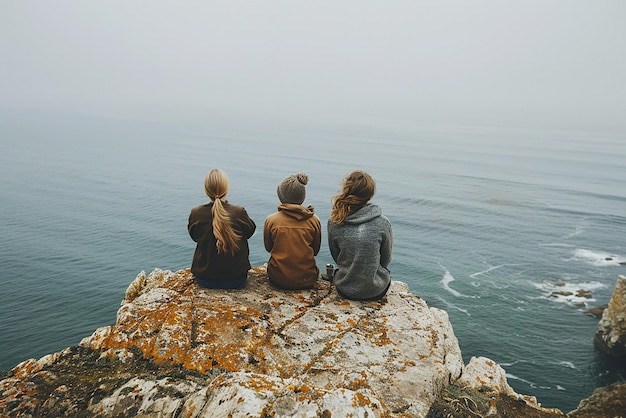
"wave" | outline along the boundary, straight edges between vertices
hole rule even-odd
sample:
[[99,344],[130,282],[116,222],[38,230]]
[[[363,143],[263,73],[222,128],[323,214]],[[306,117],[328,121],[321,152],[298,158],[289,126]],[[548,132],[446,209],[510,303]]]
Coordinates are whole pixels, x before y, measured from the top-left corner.
[[567,368],[576,370],[578,369],[572,362],[568,361],[561,361],[557,363],[556,364]]
[[568,248],[573,246],[569,244],[559,243],[540,243],[539,246],[542,247],[557,247]]
[[580,307],[587,306],[588,303],[596,301],[590,292],[600,289],[607,288],[605,284],[594,281],[589,282],[564,282],[548,283],[544,282],[540,283],[532,283],[533,286],[543,292],[541,299],[547,299],[561,303],[566,303],[573,306]]
[[505,266],[505,264],[501,264],[503,265],[493,266],[492,266],[485,270],[470,274],[471,279],[472,278],[476,278],[478,276],[484,275],[487,273]]
[[592,265],[601,267],[604,266],[615,266],[622,265],[626,264],[626,257],[613,254],[605,252],[594,251],[585,249],[576,249],[571,260],[580,260]]
[[440,264],[440,266],[444,271],[444,275],[441,282],[443,289],[447,291],[456,297],[475,298],[480,298],[477,296],[465,295],[451,288],[449,284],[456,280],[454,277],[450,272],[450,271]]
[[447,303],[446,301],[447,306],[450,308],[452,308],[466,314],[467,316],[471,316],[471,315],[468,310],[461,308],[453,304]]
[[569,239],[577,236],[582,234],[586,231],[587,227],[587,225],[577,225],[574,231],[568,234],[563,237],[565,239]]
[[500,365],[504,368],[511,366],[514,366],[520,363],[529,363],[529,361],[525,360],[514,360],[516,361],[506,363],[504,362],[500,363]]
[[517,380],[522,382],[525,383],[532,388],[536,388],[537,387],[536,383],[530,381],[519,377],[515,375],[505,372],[505,375],[508,380]]
[[444,305],[445,305],[445,309],[443,310],[449,311],[452,309],[459,311],[465,314],[467,315],[465,316],[471,317],[471,315],[468,310],[464,309],[453,304],[449,302],[445,299],[440,296],[435,297]]
[[[548,390],[552,389],[552,386],[538,385],[536,383],[507,372],[505,371],[505,375],[508,380],[516,380],[522,382],[526,384],[532,388],[538,388]],[[572,369],[577,369],[571,362],[563,361],[556,364]],[[567,389],[560,385],[556,384],[554,389],[561,391],[566,391]],[[503,367],[516,364],[520,361],[516,361],[507,365],[501,364]]]
[[450,272],[446,269],[443,277],[441,281],[442,287],[447,291],[453,295],[457,297],[462,297],[463,295],[459,292],[453,289],[449,286],[449,283],[453,282],[455,279]]
[[469,277],[476,280],[470,282],[472,286],[477,288],[481,287],[483,283],[489,283],[495,289],[501,290],[509,287],[509,284],[502,284],[496,283],[497,278],[493,280],[489,280],[491,272],[499,269],[503,267],[517,266],[517,264],[503,264],[495,266],[490,266],[489,268],[470,274]]

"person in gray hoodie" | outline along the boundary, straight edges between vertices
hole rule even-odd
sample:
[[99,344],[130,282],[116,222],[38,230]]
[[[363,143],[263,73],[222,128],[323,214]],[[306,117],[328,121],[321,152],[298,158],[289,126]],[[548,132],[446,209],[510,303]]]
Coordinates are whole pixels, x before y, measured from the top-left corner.
[[353,171],[344,178],[342,192],[331,199],[333,204],[328,222],[328,242],[331,255],[337,266],[333,279],[337,292],[344,298],[354,300],[378,300],[385,296],[391,283],[390,273],[388,266],[391,260],[393,240],[391,223],[387,217],[383,215],[380,206],[369,203],[375,192],[375,181],[370,175],[362,171]]

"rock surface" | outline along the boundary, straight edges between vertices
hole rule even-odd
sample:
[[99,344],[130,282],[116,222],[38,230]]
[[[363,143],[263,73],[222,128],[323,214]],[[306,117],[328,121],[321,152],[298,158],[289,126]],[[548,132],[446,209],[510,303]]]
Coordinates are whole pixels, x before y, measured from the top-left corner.
[[620,275],[617,280],[615,289],[606,309],[604,311],[594,338],[595,345],[604,352],[615,357],[626,357],[626,277]]
[[581,401],[577,409],[568,414],[568,418],[626,418],[626,383],[616,383],[605,387],[596,389],[591,396]]
[[211,386],[211,401],[202,406],[201,410],[210,411],[219,406],[233,413],[244,408],[253,415],[271,412],[281,416],[292,416],[294,411],[307,410],[314,415],[327,411],[337,413],[347,405],[371,416],[399,412],[417,416],[424,415],[439,392],[462,374],[463,362],[459,346],[446,313],[442,310],[429,308],[421,298],[411,294],[404,283],[394,282],[392,290],[383,302],[352,302],[339,298],[329,282],[320,281],[314,290],[290,292],[269,287],[264,268],[252,271],[246,289],[229,291],[204,289],[195,284],[189,271],[167,272],[156,270],[149,276],[140,274],[128,289],[115,326],[102,328],[81,342],[82,346],[101,351],[106,355],[117,356],[132,347],[140,348],[143,357],[159,363],[168,362],[201,373],[231,372],[219,377]]
[[419,296],[411,294],[405,284],[394,281],[387,297],[379,302],[352,302],[339,298],[330,283],[320,280],[313,290],[286,292],[272,288],[268,283],[264,268],[250,270],[248,284],[241,290],[213,290],[197,287],[188,269],[175,272],[156,270],[147,276],[142,272],[128,288],[115,325],[101,328],[74,347],[41,358],[21,362],[0,381],[0,416],[30,416],[123,417],[138,416],[182,417],[293,417],[340,416],[369,417],[508,416],[543,417],[563,415],[559,410],[543,410],[533,398],[516,394],[508,384],[503,369],[488,358],[472,358],[467,367],[463,363],[458,343],[445,311],[429,307]]

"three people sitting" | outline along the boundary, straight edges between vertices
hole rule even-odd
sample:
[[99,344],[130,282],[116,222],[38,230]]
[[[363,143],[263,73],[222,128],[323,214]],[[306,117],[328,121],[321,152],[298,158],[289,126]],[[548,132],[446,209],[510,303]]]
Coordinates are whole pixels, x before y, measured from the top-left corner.
[[[364,171],[353,171],[344,178],[341,192],[332,198],[332,207],[327,226],[329,251],[337,266],[333,280],[338,294],[349,300],[378,300],[385,296],[390,286],[391,279],[388,267],[391,260],[393,240],[391,223],[378,205],[371,203],[376,187],[374,179]],[[205,178],[205,192],[210,199],[210,203],[192,208],[187,228],[196,245],[191,270],[199,285],[210,288],[238,288],[244,286],[250,265],[248,240],[254,234],[256,226],[243,207],[230,204],[225,198],[229,190],[228,176],[222,170],[212,169]],[[307,173],[297,173],[285,177],[276,188],[280,203],[276,211],[265,218],[263,238],[265,248],[270,254],[267,269],[269,281],[278,288],[292,290],[308,289],[314,286],[320,275],[315,258],[321,247],[321,223],[312,206],[303,207],[308,179]]]

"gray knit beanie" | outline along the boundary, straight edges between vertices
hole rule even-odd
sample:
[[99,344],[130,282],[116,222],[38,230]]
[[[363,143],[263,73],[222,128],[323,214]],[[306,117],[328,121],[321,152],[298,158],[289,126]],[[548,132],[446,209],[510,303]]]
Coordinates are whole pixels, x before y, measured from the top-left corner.
[[290,175],[282,180],[277,189],[277,194],[280,201],[284,204],[288,203],[301,205],[304,201],[306,193],[305,186],[308,182],[308,175],[305,173],[298,173],[296,174]]

